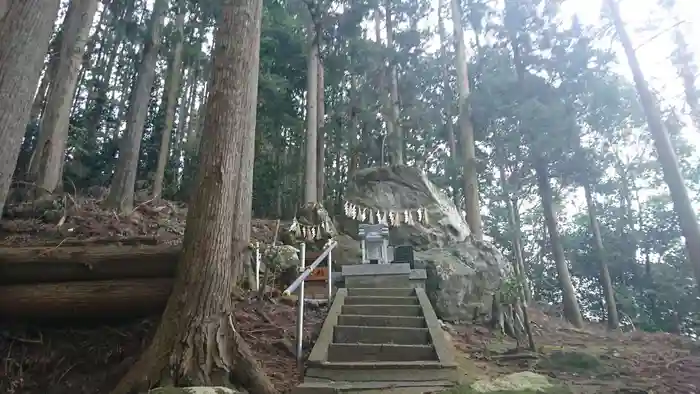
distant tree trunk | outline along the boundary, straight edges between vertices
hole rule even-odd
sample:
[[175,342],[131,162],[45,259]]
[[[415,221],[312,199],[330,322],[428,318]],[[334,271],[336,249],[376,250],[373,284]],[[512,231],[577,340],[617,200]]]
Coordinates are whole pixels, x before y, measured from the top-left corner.
[[696,129],[700,132],[700,94],[696,86],[697,71],[697,67],[694,63],[694,56],[688,45],[680,28],[676,28],[674,32],[674,40],[676,47],[673,53],[674,62],[676,66],[678,75],[683,83],[685,98],[689,109],[691,119]]
[[[164,94],[165,104],[165,119],[163,127],[161,130],[161,139],[156,171],[154,177],[152,195],[154,199],[162,196],[166,165],[170,157],[170,140],[180,88],[182,65],[183,39],[186,7],[184,1],[180,0],[178,6],[178,12],[175,23],[175,32],[176,38],[171,61],[169,68]],[[182,122],[182,118],[178,121]]]
[[[389,122],[387,122],[387,131],[389,161],[391,165],[404,165],[404,139],[403,130],[399,122],[400,116],[400,107],[398,91],[398,79],[395,55],[391,55],[389,59],[388,78],[389,76],[389,98],[390,102],[389,107]],[[392,54],[394,51],[394,23],[392,20],[391,0],[385,0],[385,9],[386,31],[387,47]]]
[[164,18],[168,5],[168,0],[155,0],[150,22],[150,36],[144,45],[142,58],[137,73],[135,85],[133,89],[129,106],[126,117],[127,127],[119,145],[119,155],[111,185],[110,192],[105,202],[107,207],[115,209],[123,213],[127,213],[133,209],[134,193],[142,135],[148,111],[148,104],[154,80],[160,45]]
[[453,94],[450,82],[449,62],[447,56],[447,50],[448,40],[444,25],[443,10],[446,7],[445,0],[440,0],[438,7],[438,32],[440,39],[440,55],[443,61],[441,65],[442,71],[443,106],[445,127],[445,131],[450,151],[450,159],[447,173],[450,178],[453,191],[453,200],[455,205],[459,207],[459,194],[460,185],[458,168],[460,167],[459,163],[457,146],[453,124],[453,115],[452,110]]
[[517,244],[516,259],[520,258],[521,270],[525,278],[524,285],[524,302],[526,306],[532,301],[533,295],[532,287],[528,277],[528,273],[522,239],[521,222],[518,207],[518,198],[511,196],[509,206],[511,221],[513,224],[514,237],[518,242]]
[[359,167],[360,159],[360,150],[358,138],[359,134],[360,121],[359,117],[360,105],[358,98],[359,94],[357,87],[356,75],[351,73],[350,78],[350,111],[349,117],[350,121],[350,126],[348,142],[348,150],[350,155],[347,176],[348,181],[351,180]]
[[[505,170],[501,164],[499,164],[499,177],[501,184],[503,201],[506,205],[508,212],[508,224],[511,229],[511,237],[515,260],[515,272],[521,277],[523,288],[523,301],[526,306],[531,300],[531,291],[528,283],[527,272],[525,269],[524,259],[522,251],[522,242],[518,224],[516,218],[515,205],[510,193],[508,184],[506,178]],[[497,149],[497,160],[501,160],[500,149]]]
[[112,393],[144,392],[158,384],[196,386],[231,386],[230,375],[249,392],[259,394],[273,394],[277,391],[256,361],[252,352],[239,332],[234,319],[231,293],[236,285],[234,275],[236,267],[246,264],[248,243],[230,241],[243,236],[239,231],[250,232],[250,220],[236,223],[236,219],[245,217],[246,206],[236,206],[236,201],[251,200],[252,184],[244,180],[251,175],[255,135],[262,0],[223,2],[214,41],[212,93],[208,101],[201,141],[201,162],[187,220],[187,227],[177,276],[159,326],[150,345]]
[[98,0],[73,0],[70,5],[65,18],[62,41],[56,73],[49,90],[48,98],[42,118],[38,141],[30,166],[30,175],[35,181],[40,190],[52,193],[60,185],[62,178],[62,166],[65,159],[65,151],[68,139],[71,107],[74,92],[89,33],[98,5]]
[[55,39],[49,44],[49,60],[40,83],[31,108],[31,115],[30,120],[38,123],[44,110],[48,94],[49,94],[49,88],[56,73],[59,61],[59,51],[61,44],[61,39],[62,35],[57,35]]
[[[187,75],[187,79],[182,88],[181,100],[178,110],[178,123],[176,128],[178,137],[174,147],[175,155],[185,157],[186,153],[185,142],[189,137],[190,132],[195,124],[194,108],[197,86],[199,80],[200,72],[200,68],[189,68]],[[183,73],[186,68],[183,66]]]
[[679,219],[680,226],[684,237],[690,263],[695,275],[696,282],[700,284],[700,228],[679,167],[677,158],[670,140],[659,109],[644,77],[629,36],[622,20],[617,2],[613,0],[606,0],[617,32],[628,59],[639,97],[647,119],[649,130],[654,141],[658,156],[663,172],[665,181],[669,188],[675,211]]
[[[386,79],[387,73],[385,65],[386,61],[386,56],[382,52],[379,56],[378,62],[381,64],[377,67],[376,82],[376,87],[378,95],[379,105],[379,115],[376,120],[376,129],[382,131],[384,126],[388,135],[393,135],[393,125],[390,120],[390,113],[392,110],[390,105],[389,92],[386,85]],[[374,11],[374,25],[375,41],[378,46],[382,46],[381,35],[381,12],[379,3]],[[377,165],[382,166],[386,165],[385,150],[385,137],[381,141],[379,158]],[[363,121],[363,132],[360,139],[368,147],[370,143],[367,123]],[[367,165],[370,166],[375,153],[368,149],[367,156]]]
[[553,199],[548,170],[545,160],[538,159],[535,165],[539,194],[540,192],[546,225],[552,246],[555,263],[557,270],[559,283],[562,291],[564,314],[567,320],[573,325],[578,328],[582,328],[584,323],[570,275],[558,230],[553,204]]
[[477,171],[476,170],[476,160],[474,131],[471,119],[470,107],[468,99],[470,93],[464,35],[462,23],[462,12],[459,0],[451,0],[456,56],[455,58],[457,73],[459,121],[463,166],[463,175],[466,217],[473,236],[477,239],[483,239],[483,232],[480,208]]
[[596,209],[590,185],[585,184],[584,188],[588,211],[591,230],[594,242],[594,248],[598,257],[600,268],[600,282],[605,300],[607,312],[607,323],[609,329],[614,330],[619,327],[619,318],[612,283],[608,269],[607,261],[598,222]]
[[9,191],[21,144],[29,120],[32,102],[44,63],[44,57],[47,51],[54,20],[58,12],[59,0],[24,0],[14,1],[5,5],[4,18],[0,20],[0,93],[0,214],[2,210]]
[[317,102],[317,117],[318,121],[317,136],[317,170],[316,174],[317,178],[317,198],[319,202],[324,202],[325,184],[325,127],[325,93],[324,70],[323,63],[319,56],[318,63]]
[[306,108],[306,121],[307,125],[306,140],[306,155],[305,178],[304,182],[305,186],[305,192],[304,196],[305,202],[318,202],[317,187],[317,172],[318,112],[318,71],[319,41],[313,24],[309,24],[308,30],[309,38],[309,53],[307,61],[307,85]]

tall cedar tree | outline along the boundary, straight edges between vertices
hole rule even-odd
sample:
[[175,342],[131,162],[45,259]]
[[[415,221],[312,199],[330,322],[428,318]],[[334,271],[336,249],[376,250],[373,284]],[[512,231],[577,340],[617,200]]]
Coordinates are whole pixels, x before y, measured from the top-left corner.
[[30,114],[31,106],[44,63],[44,57],[47,51],[54,20],[58,12],[59,0],[25,0],[11,2],[6,8],[0,7],[0,79],[0,213],[2,212],[10,187],[22,140]]
[[248,245],[231,239],[245,239],[241,232],[250,232],[250,216],[235,211],[250,208],[250,203],[235,204],[252,197],[252,184],[249,180],[254,156],[253,145],[255,130],[262,6],[262,0],[222,0],[213,53],[212,89],[208,99],[200,149],[200,165],[188,215],[183,249],[173,290],[152,343],[118,385],[113,394],[145,391],[157,385],[230,386],[229,375],[251,392],[262,394],[275,393],[274,386],[261,369],[247,345],[237,330],[233,315],[232,291],[235,285],[235,267],[244,264],[248,257]]

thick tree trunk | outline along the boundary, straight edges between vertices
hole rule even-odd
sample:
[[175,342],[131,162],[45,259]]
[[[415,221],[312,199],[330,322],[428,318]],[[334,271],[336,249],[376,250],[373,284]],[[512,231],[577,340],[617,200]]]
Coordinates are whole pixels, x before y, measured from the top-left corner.
[[483,233],[479,197],[478,180],[476,166],[475,139],[468,98],[470,93],[464,35],[462,23],[462,12],[459,0],[451,0],[452,16],[456,55],[455,59],[457,72],[459,123],[463,164],[463,176],[466,218],[473,236],[477,239],[483,239]]
[[603,244],[597,217],[596,207],[593,198],[590,185],[585,184],[584,188],[589,216],[590,227],[594,242],[594,248],[598,256],[599,262],[600,274],[599,279],[605,300],[607,312],[607,322],[609,329],[613,330],[619,328],[619,318],[612,283],[608,269],[605,251]]
[[59,319],[63,320],[78,319],[131,318],[150,315],[162,311],[170,294],[173,282],[173,278],[156,278],[152,279],[135,279],[29,284],[0,286],[0,319],[6,321],[14,319],[40,320],[49,319]]
[[622,20],[617,2],[613,0],[606,0],[617,32],[627,57],[640,100],[646,116],[649,129],[652,136],[663,172],[665,181],[669,188],[675,211],[678,216],[685,242],[690,264],[695,274],[696,282],[700,283],[700,227],[680,170],[677,158],[670,140],[659,109],[656,104],[643,74],[635,53],[633,45]]
[[32,102],[44,63],[44,57],[48,47],[54,19],[58,13],[59,0],[25,0],[11,2],[4,11],[5,16],[0,22],[0,95],[0,214],[2,210],[9,191],[21,144],[29,119]]
[[114,390],[114,394],[146,391],[156,385],[231,386],[229,379],[231,375],[252,394],[275,394],[274,386],[260,368],[250,350],[238,332],[233,319],[232,291],[234,286],[235,265],[242,265],[247,254],[242,242],[241,227],[249,231],[250,223],[233,223],[238,217],[245,221],[245,215],[235,212],[245,210],[247,206],[236,206],[236,202],[251,201],[252,186],[249,180],[252,170],[257,94],[262,1],[258,0],[223,1],[214,41],[212,90],[208,102],[201,142],[201,162],[197,178],[197,186],[192,196],[178,274],[159,327],[151,344]]
[[557,225],[553,204],[553,199],[548,170],[544,161],[539,159],[535,166],[539,193],[541,197],[546,225],[549,234],[558,275],[558,280],[562,291],[564,314],[567,320],[573,325],[578,328],[582,328],[584,323],[575,292],[571,279]]
[[309,53],[307,61],[307,86],[306,109],[306,121],[307,125],[306,140],[306,155],[305,178],[304,182],[305,188],[305,192],[304,196],[305,202],[318,202],[317,187],[317,154],[318,100],[318,58],[319,52],[318,42],[313,25],[311,23],[308,28],[309,40]]
[[68,139],[71,108],[79,72],[89,33],[98,5],[98,0],[73,0],[67,12],[66,17],[56,73],[49,90],[48,98],[41,122],[38,142],[30,166],[30,176],[35,180],[39,189],[52,194],[62,181],[62,166],[65,159],[65,151]]
[[168,0],[155,0],[153,11],[150,22],[151,35],[144,45],[143,54],[139,68],[126,117],[127,127],[119,145],[119,156],[112,181],[109,195],[105,202],[106,206],[117,210],[123,213],[129,213],[133,208],[135,183],[137,172],[141,141],[148,110],[148,104],[155,76],[165,13],[168,6]]
[[[155,198],[161,197],[163,189],[166,165],[170,157],[169,151],[171,135],[180,88],[180,84],[182,67],[183,35],[186,9],[182,1],[179,3],[179,9],[175,24],[175,29],[176,41],[172,59],[169,67],[168,78],[164,95],[165,101],[165,119],[163,127],[161,130],[161,140],[156,170],[153,183],[152,197]],[[178,121],[182,122],[182,118]]]
[[[399,122],[400,116],[400,108],[398,90],[398,77],[395,56],[391,55],[389,59],[388,78],[389,76],[389,120],[387,123],[387,131],[389,160],[391,165],[404,165],[404,139],[403,130]],[[391,0],[385,0],[385,11],[386,29],[387,47],[392,54],[394,51],[393,37],[394,35],[394,22],[392,19]]]

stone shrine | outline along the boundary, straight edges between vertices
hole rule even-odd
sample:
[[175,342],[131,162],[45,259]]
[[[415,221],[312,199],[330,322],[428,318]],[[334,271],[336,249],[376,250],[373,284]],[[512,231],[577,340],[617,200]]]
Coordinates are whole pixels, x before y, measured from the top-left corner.
[[393,248],[389,246],[389,228],[387,224],[383,223],[377,224],[360,224],[358,234],[361,240],[362,264],[374,263],[375,264],[389,264],[393,259]]

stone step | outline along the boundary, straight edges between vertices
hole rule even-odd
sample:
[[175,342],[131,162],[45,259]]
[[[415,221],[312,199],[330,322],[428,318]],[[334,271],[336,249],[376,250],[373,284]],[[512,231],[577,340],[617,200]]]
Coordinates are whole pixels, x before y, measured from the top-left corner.
[[363,315],[386,316],[403,316],[422,317],[421,305],[380,305],[343,305],[342,307],[341,314],[348,315]]
[[319,379],[338,381],[361,382],[386,381],[457,381],[459,375],[456,364],[445,365],[437,361],[361,362],[330,362],[326,361],[319,363],[309,363],[305,375],[304,381]]
[[401,296],[348,296],[345,300],[345,305],[419,305],[419,299],[415,296],[409,296],[405,297]]
[[411,270],[409,264],[404,264],[398,263],[396,264],[372,264],[344,265],[342,268],[342,274],[347,288],[399,288],[404,287],[411,288],[410,276]]
[[366,382],[322,381],[306,381],[293,390],[291,394],[333,394],[337,393],[354,394],[381,394],[385,393],[396,394],[421,394],[439,392],[455,385],[449,381],[438,381],[380,381]]
[[355,315],[345,314],[338,317],[337,325],[354,326],[383,327],[419,328],[423,328],[427,327],[426,321],[423,317],[405,316],[387,316],[365,315]]
[[327,361],[332,362],[386,362],[390,361],[395,362],[404,361],[437,361],[438,359],[436,351],[432,345],[409,345],[387,344],[362,344],[330,343],[328,350]]
[[360,288],[356,287],[347,289],[348,291],[348,296],[356,297],[357,296],[369,296],[392,297],[408,297],[416,295],[415,290],[412,288]]
[[389,344],[412,345],[431,345],[430,334],[428,328],[408,328],[386,327],[351,326],[339,325],[334,328],[334,333],[333,342],[351,344],[355,343],[368,344]]

